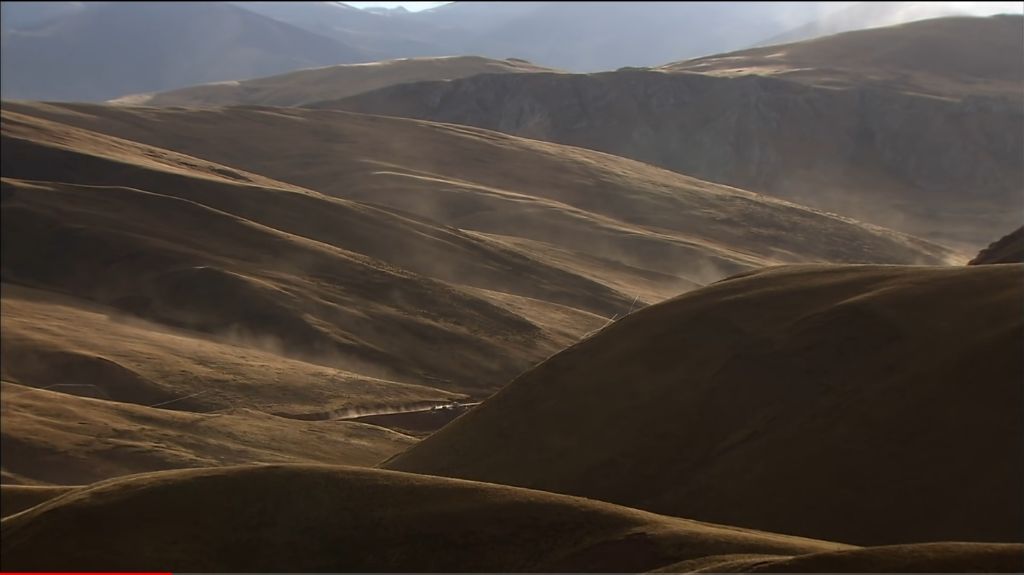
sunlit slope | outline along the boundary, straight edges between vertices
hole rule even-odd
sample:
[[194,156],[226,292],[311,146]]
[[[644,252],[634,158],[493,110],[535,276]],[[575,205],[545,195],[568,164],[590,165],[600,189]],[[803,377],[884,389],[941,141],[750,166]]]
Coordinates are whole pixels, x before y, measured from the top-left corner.
[[282,106],[297,106],[313,102],[345,97],[401,83],[432,80],[449,80],[479,74],[526,73],[556,71],[519,60],[498,60],[474,56],[407,58],[357,64],[304,69],[273,76],[237,81],[212,83],[156,93],[123,96],[109,102],[117,104],[153,106],[211,107],[245,105]]
[[[619,317],[731,273],[779,261],[942,262],[950,251],[911,237],[602,154],[452,126],[343,113],[263,108],[193,111],[98,106],[70,107],[11,104],[3,112],[3,377],[11,383],[167,411],[231,413],[261,426],[269,416],[316,420],[486,397],[525,370]],[[97,456],[93,470],[84,462],[106,449],[101,442],[77,441],[66,455],[81,463],[64,477],[32,462],[49,456],[45,443],[20,452],[4,466],[19,470],[13,482],[81,482],[129,472],[264,459],[243,445],[221,459],[206,455],[211,438],[184,426],[178,431],[195,446],[169,454],[158,442],[144,442],[140,457],[117,465]],[[368,463],[391,448],[365,450],[354,439],[340,463]],[[137,428],[139,437],[158,436],[182,422],[174,415]],[[272,455],[273,459],[306,456],[299,450]],[[22,440],[36,433],[30,424],[19,432]]]
[[854,32],[798,43],[719,55],[652,68],[630,68],[594,74],[529,74],[477,76],[448,81],[403,84],[309,106],[462,124],[629,157],[701,179],[740,187],[920,236],[973,254],[990,240],[991,230],[1018,227],[1020,190],[1024,184],[1024,52],[1021,15],[984,18],[949,18]]
[[977,96],[1020,96],[1024,75],[1021,55],[1024,51],[1024,17],[1006,14],[987,18],[965,17],[936,18],[898,25],[859,30],[792,43],[774,45],[672,63],[658,69],[671,72],[690,72],[726,76],[754,75],[775,77],[823,87],[844,88],[866,84],[882,89],[897,89],[902,91],[954,98]]
[[76,486],[34,486],[9,484],[3,483],[0,487],[0,513],[5,517],[28,509],[48,500],[77,488]]
[[541,242],[559,249],[680,278],[674,293],[668,285],[658,290],[662,298],[741,270],[773,263],[821,261],[879,263],[941,263],[953,256],[948,250],[918,239],[725,186],[716,185],[624,159],[580,149],[511,137],[483,130],[424,122],[322,111],[256,108],[193,111],[91,106],[57,106],[8,104],[7,108],[181,152],[328,194],[383,205],[462,229]]
[[[9,181],[5,184],[4,279],[93,300],[163,324],[209,333],[263,339],[294,356],[382,377],[422,383],[434,377],[442,387],[492,389],[537,360],[567,344],[566,336],[544,337],[543,330],[522,316],[452,286],[456,281],[575,307],[576,335],[601,324],[591,311],[607,317],[627,311],[632,300],[600,284],[543,263],[497,243],[376,208],[270,182],[253,175],[239,174],[240,182],[208,170],[231,170],[120,140],[29,119],[21,120],[5,115],[4,173],[36,179],[72,180],[76,185]],[[459,363],[435,353],[438,347],[461,350]],[[459,382],[453,375],[487,348]],[[451,283],[395,268],[403,264]],[[413,367],[424,360],[435,368]]]
[[195,467],[214,467],[247,463],[325,463],[372,466],[415,443],[413,438],[376,426],[344,421],[300,421],[244,409],[199,413],[153,408],[32,388],[5,382],[3,386],[2,417],[3,469],[8,478],[37,481],[64,485],[85,483],[146,471]]
[[230,409],[247,409],[294,417],[364,409],[381,404],[404,404],[458,400],[462,395],[429,387],[375,378],[342,368],[343,359],[329,357],[300,359],[289,356],[271,337],[246,336],[242,331],[211,335],[145,320],[119,309],[76,298],[4,283],[0,302],[3,363],[0,367],[4,380],[66,393],[142,405],[159,405],[169,410],[202,412]]

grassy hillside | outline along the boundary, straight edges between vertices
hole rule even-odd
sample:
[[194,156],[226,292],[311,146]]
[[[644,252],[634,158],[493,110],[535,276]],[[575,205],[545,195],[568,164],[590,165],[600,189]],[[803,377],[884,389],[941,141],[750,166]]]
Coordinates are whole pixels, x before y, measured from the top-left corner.
[[1024,427],[1020,411],[1024,373],[1024,265],[956,267],[844,266],[792,266],[744,274],[634,313],[525,373],[485,403],[384,465],[392,469],[510,484],[595,498],[672,515],[859,544],[885,544],[936,541],[1019,541],[1022,510]]
[[432,80],[449,80],[479,74],[549,72],[553,70],[518,60],[497,60],[473,56],[411,58],[347,65],[343,64],[318,68],[310,68],[273,76],[248,80],[221,82],[177,89],[164,92],[124,96],[110,101],[115,104],[166,107],[176,106],[191,107],[209,107],[247,105],[276,106],[298,106],[308,103],[346,97],[402,83]]
[[[256,466],[154,473],[109,481],[75,491],[2,521],[0,545],[3,569],[160,569],[176,571],[419,572],[575,572],[598,571],[638,572],[711,553],[745,552],[787,556],[848,548],[843,545],[732,528],[660,516],[588,500],[502,486],[367,469],[315,466]],[[200,508],[204,519],[197,523],[192,515]]]

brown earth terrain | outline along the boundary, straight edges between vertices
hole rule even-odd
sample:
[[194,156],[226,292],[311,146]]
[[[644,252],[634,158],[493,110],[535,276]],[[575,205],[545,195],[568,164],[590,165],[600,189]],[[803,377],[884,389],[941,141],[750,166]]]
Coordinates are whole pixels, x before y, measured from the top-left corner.
[[[949,543],[861,549],[852,546],[661,516],[587,499],[489,484],[353,467],[274,465],[151,473],[116,479],[53,496],[45,503],[2,520],[2,567],[6,570],[155,570],[205,572],[286,571],[321,572],[628,572],[692,570],[694,565],[713,566],[720,571],[940,571],[952,568],[1008,573],[1018,568],[1024,545]],[[203,509],[203,521],[193,520],[197,505]]]
[[[262,109],[184,112],[122,107],[7,104],[3,113],[3,223],[2,372],[5,382],[59,392],[48,396],[64,411],[77,409],[75,395],[128,405],[108,406],[116,413],[139,406],[148,416],[133,415],[115,432],[140,436],[135,445],[115,446],[81,433],[73,442],[59,417],[38,417],[30,402],[4,401],[5,478],[22,483],[82,483],[138,471],[259,461],[321,461],[322,450],[296,446],[258,453],[244,440],[217,452],[226,432],[215,425],[186,425],[194,414],[214,414],[231,429],[278,429],[304,433],[320,421],[370,416],[375,423],[422,436],[452,418],[387,413],[482,399],[530,366],[625,314],[730,273],[780,261],[858,261],[937,263],[954,259],[950,251],[922,240],[605,155],[463,128],[344,113]],[[382,432],[370,447],[338,433],[353,449],[339,448],[329,462],[371,464],[394,454],[406,440]],[[224,164],[75,126],[71,122],[203,154],[217,152],[228,133],[255,145],[243,154],[215,153]],[[755,230],[730,225],[738,219],[762,222]],[[612,218],[616,194],[621,196],[622,218]],[[177,425],[183,426],[170,443],[158,441]],[[394,141],[405,141],[406,154],[394,154]],[[310,121],[326,132],[309,138]],[[221,123],[221,139],[206,131]],[[54,467],[61,456],[77,463]],[[319,157],[323,170],[307,169]]]
[[[570,75],[515,59],[427,58],[308,69],[279,76],[132,96],[107,105],[3,102],[0,365],[0,568],[7,570],[506,572],[1019,572],[1023,568],[1024,400],[1024,265],[961,266],[992,233],[1019,226],[1023,113],[1020,17],[934,20],[644,69]],[[971,263],[1020,262],[1020,229],[981,252]]]
[[[802,560],[812,567],[894,565],[910,567],[931,565],[945,554],[940,546],[915,554],[899,550],[857,550],[851,546],[664,517],[590,500],[495,485],[360,468],[316,466],[258,466],[154,473],[113,480],[69,492],[2,522],[3,569],[165,569],[175,571],[240,571],[269,570],[315,572],[333,571],[448,572],[578,572],[597,571],[640,572],[701,557],[746,554],[781,563]],[[1012,569],[1022,546],[962,545],[955,555],[996,571]],[[186,533],[177,530],[199,504],[205,518]],[[138,517],[161,518],[139,523]],[[439,547],[460,552],[437,553]]]
[[[572,267],[591,277],[604,275],[604,267],[635,278],[628,281],[660,290],[659,300],[739,271],[767,264],[818,261],[849,263],[946,263],[960,260],[947,249],[913,237],[734,188],[717,185],[609,155],[458,126],[336,112],[273,108],[230,108],[214,110],[175,110],[86,105],[6,104],[10,111],[171,150],[329,195],[379,205],[471,232],[479,242],[490,238],[504,246],[523,240],[534,240],[521,250],[535,257],[554,255],[561,269],[571,257],[580,256]],[[632,300],[636,293],[619,294]]]
[[1020,224],[1020,193],[1024,180],[1024,17],[1007,15],[984,18],[942,18],[887,28],[862,30],[803,42],[714,56],[652,68],[630,68],[607,73],[484,75],[449,81],[403,84],[309,106],[463,124],[630,157],[695,177],[760,192],[927,238],[972,254],[987,243],[992,229],[1013,229]]
[[973,259],[969,263],[969,265],[994,264],[1001,263],[1024,263],[1024,226],[1022,226],[993,243],[983,250]]
[[373,466],[412,445],[416,439],[378,426],[348,421],[302,421],[245,409],[204,412],[177,411],[83,397],[4,382],[2,415],[5,483],[20,479],[59,485],[84,484],[120,476],[154,470],[206,467],[258,463],[316,463]]
[[728,77],[751,75],[774,77],[827,88],[871,87],[925,95],[958,98],[977,96],[1019,96],[1024,77],[1020,54],[1024,49],[1021,16],[1001,15],[987,18],[967,17],[947,17],[843,33],[792,43],[767,46],[673,63],[657,69],[669,72],[689,72]]
[[790,266],[743,274],[632,314],[525,373],[487,401],[384,465],[391,469],[501,483],[583,496],[671,515],[851,543],[876,545],[942,541],[1021,542],[1024,428],[1020,408],[1024,400],[1024,265],[953,267],[851,266]]
[[520,60],[498,60],[473,56],[409,58],[349,65],[340,65],[299,70],[275,76],[230,82],[220,82],[156,93],[122,96],[109,102],[115,104],[166,107],[208,107],[249,105],[272,106],[297,106],[314,102],[351,96],[397,84],[433,80],[450,80],[480,74],[551,72],[557,71]]

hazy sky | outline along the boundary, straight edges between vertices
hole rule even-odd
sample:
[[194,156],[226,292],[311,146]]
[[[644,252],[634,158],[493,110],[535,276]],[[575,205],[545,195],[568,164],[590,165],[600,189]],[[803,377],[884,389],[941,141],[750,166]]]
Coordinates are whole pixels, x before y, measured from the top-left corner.
[[412,2],[345,2],[348,4],[360,8],[377,7],[394,8],[400,6],[404,7],[410,11],[418,11],[435,7],[448,2],[422,2],[414,1]]
[[1024,2],[949,2],[949,4],[973,13],[985,14],[1006,13],[1017,13],[1024,12]]
[[[1003,12],[1018,13],[1024,10],[1024,2],[935,2],[931,4],[945,4],[954,6],[965,11],[980,14],[990,14]],[[418,11],[438,6],[447,2],[434,2],[412,1],[410,2],[346,2],[347,4],[361,8],[372,7],[384,7],[391,8],[402,6],[411,11]],[[851,4],[854,2],[847,2],[844,4]]]
[[[927,3],[921,2],[922,5],[930,4],[941,11],[941,5],[951,6],[961,11],[979,15],[985,15],[999,13],[1019,13],[1024,12],[1024,2],[933,2]],[[411,2],[345,2],[348,4],[359,8],[376,7],[392,8],[401,6],[410,11],[418,11],[435,7],[448,2],[431,2],[413,1]],[[835,2],[837,7],[844,4],[852,4],[856,2]]]

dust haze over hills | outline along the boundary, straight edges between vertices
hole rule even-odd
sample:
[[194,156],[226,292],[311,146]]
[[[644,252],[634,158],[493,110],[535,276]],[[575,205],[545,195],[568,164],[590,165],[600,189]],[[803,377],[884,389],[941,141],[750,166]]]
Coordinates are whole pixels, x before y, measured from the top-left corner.
[[468,124],[538,139],[591,148],[644,161],[696,177],[754,190],[939,241],[973,252],[990,241],[991,230],[1019,226],[1024,180],[1024,18],[1017,16],[929,20],[897,27],[852,32],[799,44],[722,55],[650,69],[583,75],[526,74],[511,76],[476,76],[453,81],[405,84],[311,106]]
[[861,29],[890,26],[927,19],[957,16],[984,16],[996,14],[1020,14],[1024,9],[1018,2],[880,2],[838,2],[830,3],[830,9],[813,20],[779,35],[765,40],[757,45],[764,46],[794,42]]
[[1005,15],[986,18],[945,18],[828,36],[791,44],[776,45],[675,63],[659,68],[669,72],[691,72],[730,77],[748,75],[776,77],[814,86],[842,88],[865,84],[889,91],[962,99],[974,96],[1012,97],[1019,94],[1024,78],[1018,48],[1024,49],[1024,41],[1021,37],[1022,17]]
[[[769,264],[824,261],[941,264],[953,253],[929,242],[606,155],[492,133],[409,120],[296,109],[246,108],[200,111],[86,105],[70,106],[7,104],[3,113],[4,378],[14,383],[140,405],[201,412],[246,409],[279,417],[328,418],[385,405],[397,407],[484,398],[517,374],[618,316],[731,273]],[[33,438],[44,433],[27,424],[6,436],[36,461],[47,453]],[[55,481],[50,472],[11,462],[4,469],[30,480]],[[754,230],[727,225],[733,220],[760,221]],[[4,417],[14,421],[30,412],[14,410]],[[800,235],[823,238],[808,244]]]
[[908,8],[905,3],[795,2],[454,2],[420,12],[359,10],[342,2],[4,2],[2,18],[3,80],[0,90],[4,98],[77,101],[105,100],[128,95],[181,88],[199,83],[243,80],[312,67],[400,58],[472,55],[498,59],[524,58],[542,66],[581,72],[608,71],[624,66],[656,66],[683,59],[748,48],[776,38],[803,39],[843,31],[956,14],[1021,13],[1019,3],[931,3],[923,8]]
[[4,3],[2,7],[4,97],[30,85],[32,98],[96,99],[106,104],[4,100],[0,117],[0,508],[0,568],[6,570],[520,572],[1019,572],[1024,570],[1024,438],[1024,278],[1020,228],[1024,207],[1024,21],[1021,17],[910,19],[1005,9],[905,3],[453,3],[425,11],[363,10],[336,3]]
[[491,59],[465,56],[457,57],[417,58],[349,65],[339,65],[306,70],[240,82],[216,83],[152,94],[129,95],[112,100],[113,103],[165,107],[177,106],[190,107],[212,107],[230,105],[298,106],[334,98],[350,96],[393,85],[426,80],[448,80],[481,74],[540,72],[558,72],[522,61]]

